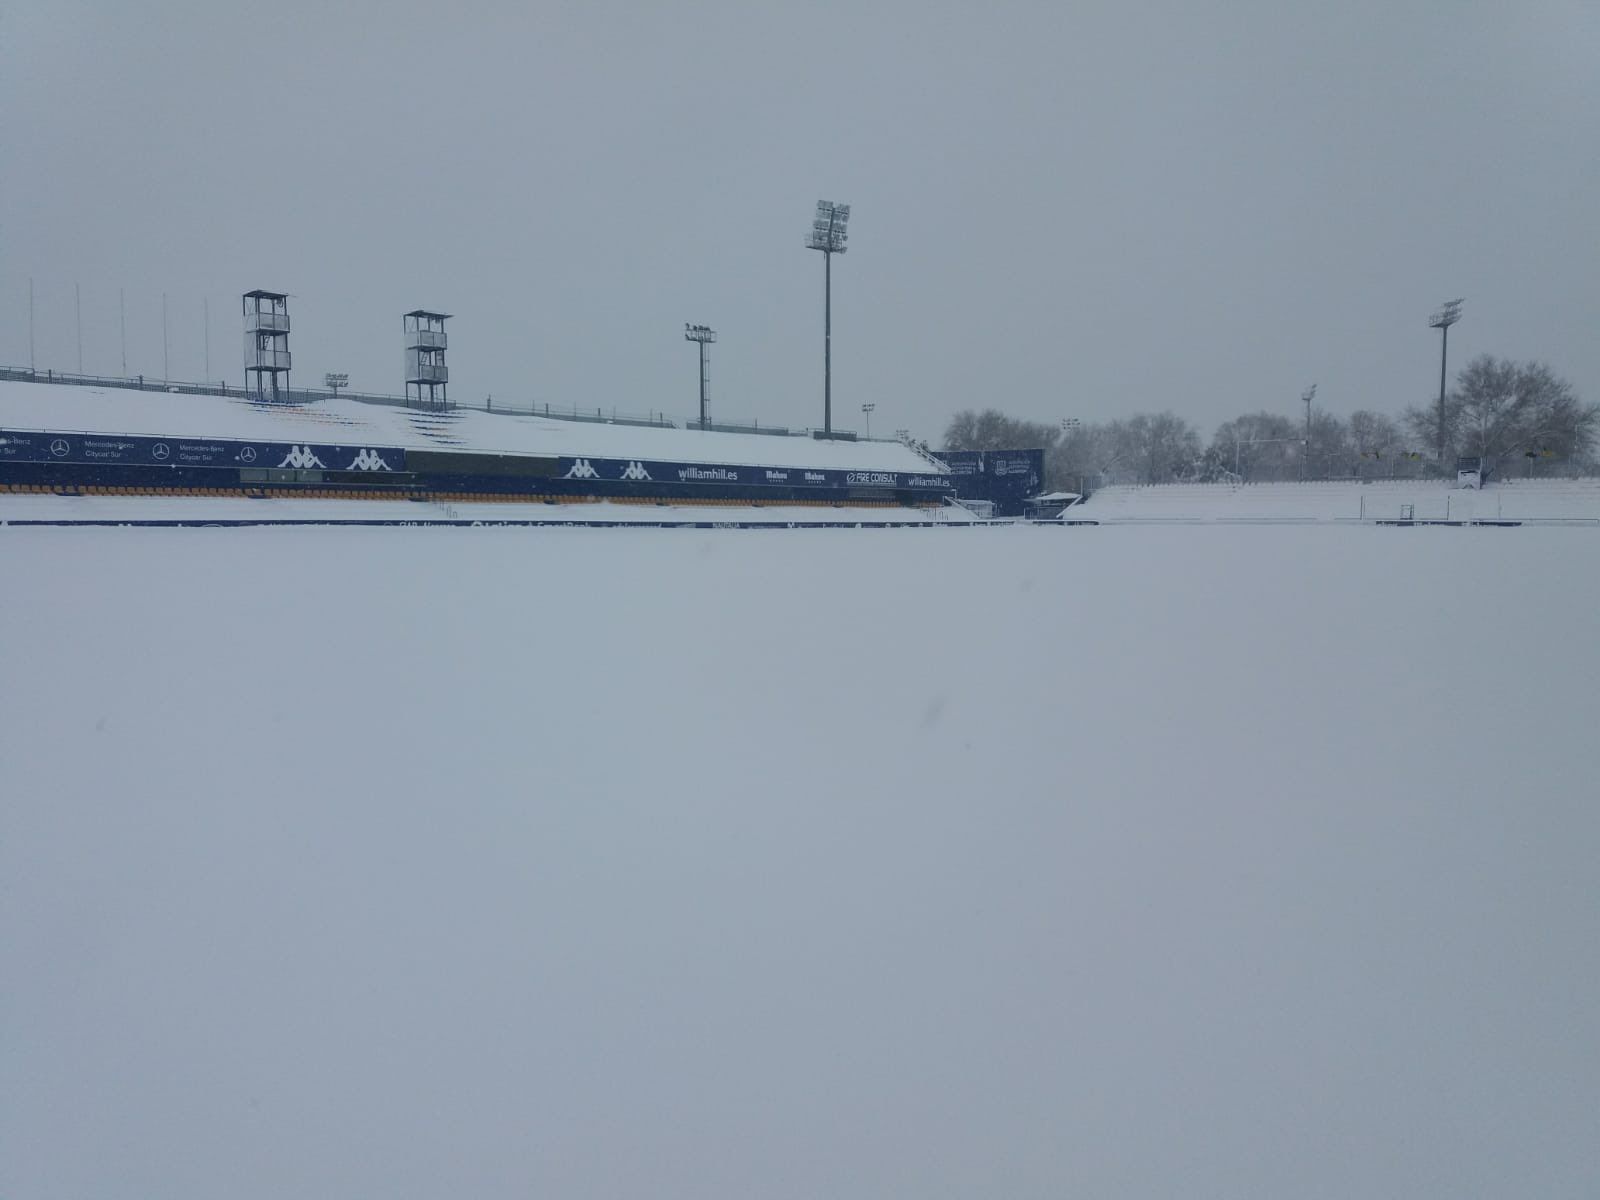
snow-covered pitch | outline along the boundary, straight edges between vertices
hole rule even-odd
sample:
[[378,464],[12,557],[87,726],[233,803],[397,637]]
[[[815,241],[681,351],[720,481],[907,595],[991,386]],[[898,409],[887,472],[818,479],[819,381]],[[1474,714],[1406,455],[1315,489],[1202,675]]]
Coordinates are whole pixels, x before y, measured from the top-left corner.
[[1592,530],[1324,527],[999,528],[965,533],[347,529],[0,531],[0,1196],[209,1197],[1118,1197],[1585,1196],[1600,1177],[1600,888],[1600,739],[1595,738],[1600,542]]

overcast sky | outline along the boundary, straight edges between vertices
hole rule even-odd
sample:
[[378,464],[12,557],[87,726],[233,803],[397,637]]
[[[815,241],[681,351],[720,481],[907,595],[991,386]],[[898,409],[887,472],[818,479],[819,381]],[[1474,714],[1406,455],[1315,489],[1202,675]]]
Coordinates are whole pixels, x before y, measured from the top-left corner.
[[[1546,360],[1589,400],[1600,399],[1600,307],[1595,284],[1600,168],[1600,8],[1586,0],[1231,3],[361,4],[21,0],[1,16],[0,362],[28,363],[28,278],[34,279],[38,367],[75,368],[74,283],[82,286],[83,368],[119,374],[118,289],[126,289],[127,370],[193,380],[205,374],[204,302],[209,299],[211,376],[241,379],[238,294],[256,286],[290,292],[297,383],[343,369],[359,390],[401,390],[400,313],[419,305],[451,311],[453,397],[691,413],[698,385],[684,321],[713,325],[713,413],[799,425],[821,422],[822,260],[802,245],[818,197],[852,203],[851,249],[835,269],[835,406],[848,425],[873,401],[875,427],[934,437],[958,408],[991,405],[1037,419],[1109,417],[1171,407],[1209,431],[1238,410],[1294,411],[1310,382],[1331,411],[1402,407],[1437,390],[1438,338],[1425,321],[1441,300],[1467,297],[1451,361],[1481,352]],[[168,296],[170,368],[162,367],[161,294]]]

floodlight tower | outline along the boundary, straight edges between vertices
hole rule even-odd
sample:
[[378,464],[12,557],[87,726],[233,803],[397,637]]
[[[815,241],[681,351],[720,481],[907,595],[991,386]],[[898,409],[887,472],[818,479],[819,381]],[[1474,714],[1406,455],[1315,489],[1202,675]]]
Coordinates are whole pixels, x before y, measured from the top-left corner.
[[[264,401],[268,399],[268,389],[270,384],[270,399],[275,402],[281,399],[279,375],[284,375],[283,393],[287,391],[287,377],[292,363],[287,340],[291,325],[286,310],[287,295],[258,289],[243,294],[244,338],[246,393]],[[251,384],[251,375],[255,376],[253,390]]]
[[847,228],[850,206],[819,200],[807,248],[823,252],[825,263],[825,395],[824,434],[831,434],[831,256],[846,252]]
[[425,387],[428,406],[443,407],[448,405],[447,389],[448,369],[444,360],[448,342],[443,324],[451,315],[419,309],[404,314],[406,397],[409,405],[414,389],[418,404],[422,404]]
[[870,441],[870,416],[876,407],[875,403],[864,403],[861,407],[864,417],[865,425],[864,436]]
[[1442,335],[1441,346],[1441,365],[1438,422],[1438,455],[1442,466],[1445,455],[1446,437],[1445,433],[1446,419],[1445,415],[1446,393],[1446,368],[1448,329],[1460,320],[1463,298],[1458,298],[1447,302],[1429,319],[1429,327],[1440,329]]
[[699,348],[700,382],[699,398],[700,404],[700,429],[705,430],[708,426],[708,387],[709,383],[707,345],[718,340],[715,331],[704,325],[685,324],[685,340],[697,343]]

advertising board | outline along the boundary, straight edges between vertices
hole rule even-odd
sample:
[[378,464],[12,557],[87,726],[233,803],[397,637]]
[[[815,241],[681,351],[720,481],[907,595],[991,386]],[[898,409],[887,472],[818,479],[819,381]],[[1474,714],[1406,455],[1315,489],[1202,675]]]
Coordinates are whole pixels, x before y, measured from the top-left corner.
[[333,471],[396,472],[405,470],[405,452],[402,448],[246,441],[226,439],[172,438],[60,432],[27,432],[0,430],[0,462],[58,463],[80,465],[319,469]]

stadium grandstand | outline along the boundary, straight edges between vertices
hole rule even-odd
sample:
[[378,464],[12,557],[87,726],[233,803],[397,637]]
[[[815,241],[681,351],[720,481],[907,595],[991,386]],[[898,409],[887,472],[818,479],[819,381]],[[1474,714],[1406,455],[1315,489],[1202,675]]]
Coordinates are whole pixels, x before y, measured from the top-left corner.
[[668,423],[617,423],[442,406],[377,403],[345,396],[272,402],[244,394],[186,388],[160,390],[16,379],[0,378],[0,488],[5,494],[107,499],[318,501],[360,500],[383,505],[420,501],[449,505],[603,505],[608,512],[627,506],[780,511],[801,523],[817,510],[844,511],[846,523],[924,523],[950,509],[951,479],[944,465],[904,442],[675,428]]

